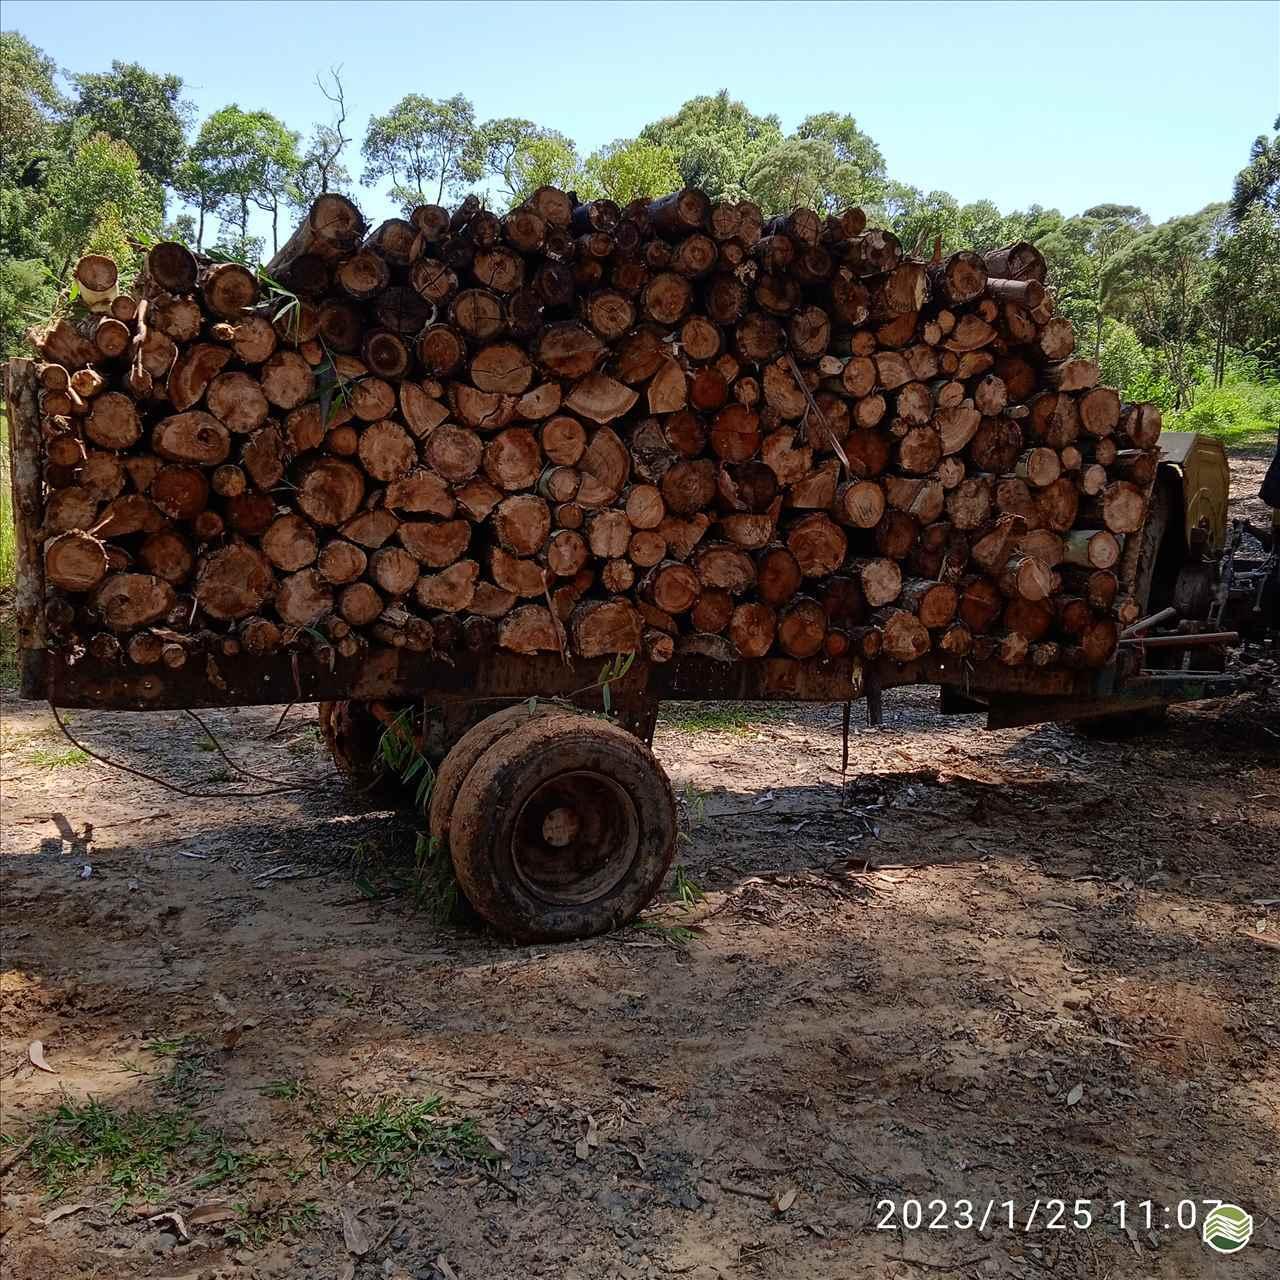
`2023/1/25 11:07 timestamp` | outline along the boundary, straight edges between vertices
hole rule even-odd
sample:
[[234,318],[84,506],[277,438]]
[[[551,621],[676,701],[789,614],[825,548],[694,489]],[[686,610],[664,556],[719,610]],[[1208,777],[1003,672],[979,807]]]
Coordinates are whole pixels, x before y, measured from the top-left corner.
[[909,1198],[894,1201],[886,1198],[875,1202],[876,1229],[884,1230],[984,1231],[1000,1229],[1027,1232],[1035,1230],[1083,1230],[1104,1226],[1145,1231],[1199,1230],[1206,1216],[1224,1202],[1218,1199],[1182,1199],[1169,1203],[1149,1199],[1108,1201],[1088,1199],[1036,1198],[1032,1200]]

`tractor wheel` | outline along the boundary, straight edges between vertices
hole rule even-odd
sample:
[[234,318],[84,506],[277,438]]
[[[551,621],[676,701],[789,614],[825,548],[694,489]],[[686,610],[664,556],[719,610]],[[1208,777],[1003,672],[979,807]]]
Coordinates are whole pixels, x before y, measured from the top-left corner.
[[440,843],[448,842],[451,817],[458,794],[471,769],[484,753],[509,732],[534,720],[538,720],[554,715],[574,714],[552,703],[523,701],[491,714],[467,730],[446,755],[436,775],[428,808],[428,830],[433,839]]
[[403,796],[403,786],[386,768],[379,753],[384,724],[370,709],[367,703],[359,701],[338,701],[318,704],[319,728],[339,772],[344,775],[352,789],[372,799],[399,801]]
[[472,765],[455,799],[449,827],[450,851],[461,888],[478,913],[503,934],[520,941],[560,941],[596,935],[627,923],[651,900],[669,869],[677,839],[676,806],[668,778],[648,747],[623,730],[603,720],[570,714],[543,717],[501,735]]

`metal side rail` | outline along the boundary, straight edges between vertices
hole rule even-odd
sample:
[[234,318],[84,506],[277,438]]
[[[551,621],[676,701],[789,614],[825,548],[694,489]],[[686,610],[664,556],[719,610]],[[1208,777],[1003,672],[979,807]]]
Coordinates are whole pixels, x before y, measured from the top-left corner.
[[1038,723],[1077,720],[1141,711],[1176,704],[1221,698],[1245,691],[1251,686],[1244,675],[1178,671],[1174,672],[1146,672],[1115,683],[1111,689],[1099,688],[1087,695],[1031,697],[996,694],[986,700],[988,714],[987,727],[992,729],[1014,727]]

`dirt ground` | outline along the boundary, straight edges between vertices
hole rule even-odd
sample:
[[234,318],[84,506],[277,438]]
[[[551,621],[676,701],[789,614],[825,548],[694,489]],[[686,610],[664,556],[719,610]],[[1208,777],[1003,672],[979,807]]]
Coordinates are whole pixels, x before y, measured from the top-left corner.
[[[72,755],[41,703],[4,705],[3,834],[3,1253],[6,1274],[40,1280],[88,1277],[374,1277],[475,1280],[534,1277],[1089,1277],[1272,1277],[1280,1263],[1280,686],[1175,712],[1156,738],[1105,743],[1053,725],[985,732],[980,717],[939,718],[929,689],[887,695],[884,727],[855,729],[842,778],[840,708],[668,709],[654,745],[682,800],[680,865],[706,897],[686,906],[673,881],[640,927],[565,947],[511,947],[462,925],[435,925],[404,878],[413,843],[408,819],[344,792],[322,751],[311,707],[210,712],[208,726],[238,764],[318,788],[245,798],[189,799]],[[95,750],[192,789],[271,790],[233,776],[200,727],[180,714],[70,713],[72,732]],[[139,1182],[103,1185],[130,1153],[113,1147],[50,1195],[48,1168],[79,1148],[50,1145],[48,1117],[93,1098],[144,1147],[175,1114],[191,1125]],[[391,1151],[404,1100],[437,1096],[469,1147],[426,1140],[381,1176],[334,1155],[341,1124],[348,1150]],[[1224,1259],[1176,1224],[1179,1201],[1235,1201],[1255,1218],[1252,1243]],[[1090,1201],[1091,1226],[1049,1229],[1053,1200]],[[30,1060],[37,1039],[50,1072]]]

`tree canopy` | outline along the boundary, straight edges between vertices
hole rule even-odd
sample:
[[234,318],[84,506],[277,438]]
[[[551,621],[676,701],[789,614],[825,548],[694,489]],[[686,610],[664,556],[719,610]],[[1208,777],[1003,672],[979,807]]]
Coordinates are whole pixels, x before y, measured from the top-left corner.
[[757,116],[742,103],[730,98],[726,89],[714,95],[691,98],[674,114],[646,126],[639,134],[640,141],[669,149],[684,185],[701,187],[714,198],[739,199],[748,196],[747,175],[769,150],[783,140],[777,115]]
[[162,184],[171,183],[183,156],[193,108],[181,96],[183,81],[179,76],[153,74],[137,64],[113,61],[110,72],[81,74],[71,77],[78,93],[72,111],[73,118],[89,121],[93,128],[133,148],[142,171]]
[[483,171],[484,147],[472,104],[461,94],[440,101],[412,93],[401,99],[386,115],[371,117],[361,149],[365,159],[364,184],[374,184],[388,178],[392,181],[389,196],[407,211],[416,205],[442,202],[446,196],[459,192],[466,183],[478,181]]

